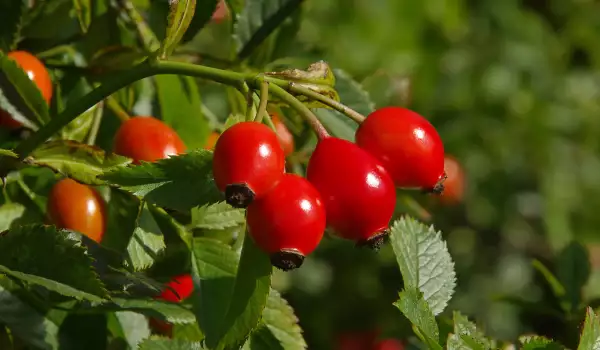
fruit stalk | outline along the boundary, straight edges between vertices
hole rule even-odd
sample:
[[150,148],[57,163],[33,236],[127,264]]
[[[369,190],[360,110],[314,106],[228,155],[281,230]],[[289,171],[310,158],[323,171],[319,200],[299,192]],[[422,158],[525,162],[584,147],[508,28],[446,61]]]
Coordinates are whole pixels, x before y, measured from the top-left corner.
[[359,124],[363,122],[366,118],[366,117],[341,103],[330,98],[324,95],[318,93],[310,89],[303,87],[292,82],[287,85],[288,91],[303,95],[309,97],[326,105],[334,109],[347,116]]
[[319,140],[329,137],[329,134],[325,128],[318,119],[312,111],[304,104],[292,95],[279,86],[270,83],[269,87],[269,91],[288,104],[298,112],[310,125],[317,135]]
[[[17,146],[15,151],[19,156],[19,160],[23,160],[34,150],[58,131],[92,106],[111,95],[115,92],[139,80],[156,75],[169,74],[176,74],[201,78],[210,80],[235,87],[243,91],[246,84],[256,85],[256,73],[242,73],[204,66],[181,62],[147,60],[129,69],[119,71],[95,89],[72,104],[68,105],[64,111],[51,119],[47,124]],[[286,88],[290,85],[289,81],[265,76],[264,80],[269,82],[269,91],[278,96],[304,115],[321,138],[329,135],[311,111],[293,96],[282,88]],[[323,102],[335,108],[334,100],[324,99]],[[299,89],[305,93],[313,93]],[[3,161],[7,161],[5,157]]]
[[266,109],[268,101],[269,87],[269,83],[263,79],[262,78],[258,81],[260,81],[260,102],[258,108],[258,113],[256,119],[257,122],[262,122],[262,120],[267,113]]

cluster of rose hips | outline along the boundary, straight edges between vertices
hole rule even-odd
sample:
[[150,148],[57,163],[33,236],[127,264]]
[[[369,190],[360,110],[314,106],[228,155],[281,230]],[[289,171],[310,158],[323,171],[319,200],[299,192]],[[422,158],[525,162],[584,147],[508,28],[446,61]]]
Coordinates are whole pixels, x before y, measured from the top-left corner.
[[316,249],[327,226],[340,237],[354,241],[357,245],[378,248],[388,234],[389,224],[396,206],[396,188],[419,188],[429,192],[442,193],[445,177],[443,144],[436,130],[425,118],[410,110],[398,107],[386,107],[371,113],[361,124],[355,133],[356,143],[330,136],[322,136],[308,162],[306,178],[285,172],[285,154],[275,133],[265,125],[257,122],[241,122],[224,131],[214,147],[213,170],[216,186],[225,193],[227,203],[237,208],[247,208],[246,219],[249,233],[261,249],[270,254],[273,265],[284,270],[294,269],[300,266],[306,256]]

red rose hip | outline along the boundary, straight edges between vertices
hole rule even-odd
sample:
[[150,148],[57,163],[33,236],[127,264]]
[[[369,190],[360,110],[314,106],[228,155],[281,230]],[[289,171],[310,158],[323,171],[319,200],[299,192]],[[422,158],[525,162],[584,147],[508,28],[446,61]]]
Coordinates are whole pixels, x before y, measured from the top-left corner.
[[453,205],[461,202],[464,195],[464,187],[465,177],[464,172],[459,162],[453,156],[446,156],[444,160],[444,167],[446,176],[446,180],[444,182],[444,190],[439,199],[441,203],[448,205]]
[[294,174],[284,174],[277,185],[263,197],[254,201],[248,206],[246,219],[249,233],[260,248],[271,256],[271,262],[276,267],[287,271],[301,266],[305,257],[316,249],[323,236],[326,225],[326,217],[325,208],[319,193],[306,179]]
[[191,294],[194,288],[193,284],[193,280],[190,274],[184,274],[177,276],[173,277],[166,285],[167,287],[163,291],[157,298],[167,301],[174,302],[179,302],[188,298]]
[[[52,80],[45,65],[36,57],[30,53],[25,51],[12,51],[7,54],[7,57],[14,61],[36,85],[40,91],[46,103],[50,104],[53,92]],[[0,126],[12,129],[18,128],[22,126],[21,123],[13,119],[7,111],[0,110]]]
[[266,125],[255,122],[241,122],[230,127],[221,134],[215,145],[213,159],[213,171],[214,179],[219,190],[225,193],[227,203],[236,208],[245,208],[255,199],[260,198],[275,186],[283,175],[285,168],[285,156],[276,134]]
[[101,242],[105,231],[106,210],[104,201],[95,189],[87,185],[79,183],[69,178],[64,178],[54,184],[49,194],[47,204],[47,214],[51,222],[57,227],[76,231],[84,235],[97,242]]
[[320,193],[324,201],[327,215],[327,225],[341,237],[355,241],[359,246],[366,245],[374,249],[378,249],[387,235],[389,222],[394,212],[396,201],[396,194],[394,184],[389,175],[376,159],[367,152],[351,142],[342,139],[331,137],[327,137],[319,141],[309,161],[307,171],[307,178]]
[[185,152],[186,148],[184,143],[174,130],[160,120],[152,117],[138,116],[129,119],[121,125],[115,136],[114,143],[114,152],[120,155],[132,158],[135,164],[139,164],[141,161],[152,162]]
[[418,114],[408,109],[397,107],[385,107],[371,113],[359,127],[356,133],[356,143],[362,148],[366,150],[378,159],[390,174],[396,186],[407,188],[415,187],[430,191],[439,193],[443,191],[444,169],[444,149],[442,141],[438,133],[431,123]]

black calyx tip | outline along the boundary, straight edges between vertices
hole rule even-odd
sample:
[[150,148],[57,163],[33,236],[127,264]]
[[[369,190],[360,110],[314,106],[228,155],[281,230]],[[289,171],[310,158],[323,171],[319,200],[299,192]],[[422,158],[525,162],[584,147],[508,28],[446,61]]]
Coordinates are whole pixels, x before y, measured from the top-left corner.
[[444,172],[438,181],[434,186],[433,188],[427,189],[424,190],[425,193],[430,194],[441,195],[443,192],[445,188],[444,183],[447,178],[446,172]]
[[361,240],[356,242],[356,247],[361,248],[365,247],[370,249],[376,252],[380,250],[380,249],[387,241],[389,237],[389,228],[380,231],[369,238],[365,240]]
[[277,268],[284,271],[288,271],[299,268],[304,263],[305,256],[296,250],[284,250],[270,255],[271,264]]
[[226,202],[235,208],[244,208],[248,207],[255,197],[255,193],[249,188],[247,184],[243,183],[237,183],[235,184],[230,184],[225,187],[225,192]]

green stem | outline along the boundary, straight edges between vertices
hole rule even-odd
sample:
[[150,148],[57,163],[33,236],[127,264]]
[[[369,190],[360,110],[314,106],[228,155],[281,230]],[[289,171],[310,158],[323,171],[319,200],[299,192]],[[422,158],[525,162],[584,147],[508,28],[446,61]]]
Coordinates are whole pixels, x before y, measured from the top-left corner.
[[245,121],[252,121],[254,120],[256,115],[254,112],[254,100],[253,95],[254,97],[254,92],[249,89],[245,89],[247,90],[243,92],[246,94],[246,110]]
[[267,113],[266,109],[268,101],[269,86],[269,82],[268,82],[261,78],[260,83],[260,101],[258,109],[256,121],[261,122],[264,117]]
[[276,96],[288,104],[293,108],[306,120],[316,133],[319,140],[329,137],[328,132],[315,115],[308,107],[292,95],[279,86],[274,84],[269,84],[269,90],[272,94]]
[[160,42],[156,37],[154,33],[134,6],[129,0],[118,0],[119,6],[123,9],[134,24],[136,29],[138,33],[138,37],[142,43],[147,52],[154,52],[160,48]]
[[[171,74],[199,77],[235,87],[243,91],[246,86],[246,82],[252,83],[257,75],[253,73],[242,73],[187,63],[149,60],[126,70],[117,72],[114,76],[80,99],[69,105],[59,115],[55,116],[42,128],[18,145],[15,150],[21,160],[25,159],[36,148],[90,107],[96,104],[121,89],[139,80],[156,75]],[[321,138],[328,134],[310,110],[299,101],[280,87],[285,87],[289,85],[289,81],[265,76],[265,80],[269,81],[269,90],[279,96],[297,110],[309,120],[314,129],[320,133]]]
[[310,89],[300,86],[292,82],[290,82],[287,88],[288,91],[304,95],[322,103],[344,114],[359,124],[363,122],[366,118],[366,117],[341,103],[321,94]]
[[92,145],[96,144],[95,143],[96,139],[102,119],[104,104],[103,102],[100,102],[95,111],[94,110],[93,123],[90,129],[88,136],[87,144]]
[[128,121],[126,120],[130,119],[130,115],[125,110],[113,96],[109,96],[105,101],[106,101],[108,106],[117,117],[123,122]]

